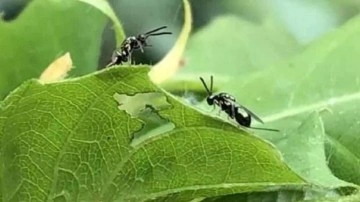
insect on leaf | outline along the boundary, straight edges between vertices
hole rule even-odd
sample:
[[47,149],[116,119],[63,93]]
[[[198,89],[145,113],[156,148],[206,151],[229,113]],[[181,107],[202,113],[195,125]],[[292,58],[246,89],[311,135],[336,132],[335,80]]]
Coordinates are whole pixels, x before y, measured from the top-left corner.
[[[56,83],[42,84],[35,80],[29,80],[9,95],[4,102],[0,118],[1,134],[2,138],[1,159],[3,166],[1,176],[4,201],[28,201],[35,198],[41,201],[65,200],[72,201],[148,201],[159,199],[166,199],[170,201],[187,201],[195,198],[246,192],[285,189],[300,189],[308,184],[285,164],[279,152],[270,144],[255,136],[217,119],[210,117],[191,107],[180,102],[172,96],[156,87],[148,78],[149,66],[135,68],[131,67],[112,68],[74,79],[69,79]],[[119,108],[119,99],[115,100],[114,95],[136,96],[140,94],[148,96],[154,93],[166,98],[167,107],[162,108],[152,103],[144,103],[155,106],[158,116],[172,123],[174,128],[149,136],[145,133],[137,144],[132,144],[134,134],[144,127],[144,122]]]

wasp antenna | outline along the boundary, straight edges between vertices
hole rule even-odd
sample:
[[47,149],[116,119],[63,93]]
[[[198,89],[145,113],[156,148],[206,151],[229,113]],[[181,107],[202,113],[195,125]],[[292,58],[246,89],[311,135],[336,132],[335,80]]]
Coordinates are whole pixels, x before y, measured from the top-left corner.
[[167,26],[163,26],[152,30],[145,33],[144,35],[148,35],[152,33],[156,32],[163,29],[167,28]]
[[152,36],[165,35],[170,35],[173,33],[171,32],[160,32],[160,33],[146,34],[146,37]]
[[210,91],[213,92],[213,75],[211,75],[210,80]]
[[267,131],[280,132],[280,130],[268,128],[260,128],[254,127],[250,127],[248,128],[254,129]]
[[205,82],[203,78],[201,77],[199,77],[201,81],[203,84],[203,85],[205,88],[208,94],[208,95],[212,95],[212,91],[210,91]]

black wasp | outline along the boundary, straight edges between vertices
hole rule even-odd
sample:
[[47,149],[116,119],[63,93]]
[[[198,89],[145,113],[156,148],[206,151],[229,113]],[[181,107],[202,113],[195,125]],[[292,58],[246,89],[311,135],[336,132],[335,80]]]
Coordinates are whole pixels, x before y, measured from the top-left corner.
[[208,94],[207,99],[206,98],[208,105],[216,105],[220,107],[222,112],[223,110],[230,118],[235,119],[236,122],[241,125],[250,128],[263,130],[274,131],[278,131],[280,130],[264,128],[259,128],[251,127],[250,124],[251,126],[252,117],[256,120],[263,124],[264,122],[255,114],[245,107],[237,103],[235,98],[227,93],[223,93],[213,94],[213,76],[211,76],[210,81],[210,90],[202,77],[200,77],[200,79],[204,86]]
[[156,32],[158,31],[167,28],[167,26],[163,26],[147,32],[143,34],[141,34],[137,36],[131,36],[125,39],[122,43],[119,49],[114,51],[111,58],[111,62],[106,66],[109,67],[114,65],[118,65],[128,61],[131,60],[132,51],[140,49],[142,53],[143,51],[144,53],[144,47],[150,46],[152,45],[147,44],[147,41],[148,37],[161,35],[172,34],[171,32]]

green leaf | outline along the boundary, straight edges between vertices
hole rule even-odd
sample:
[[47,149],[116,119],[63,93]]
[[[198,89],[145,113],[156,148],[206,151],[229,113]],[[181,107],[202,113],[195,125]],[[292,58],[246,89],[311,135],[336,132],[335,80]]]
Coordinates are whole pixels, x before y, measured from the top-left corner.
[[43,0],[33,0],[16,20],[9,22],[4,22],[0,20],[0,45],[2,54],[0,54],[0,65],[2,69],[2,73],[0,77],[0,97],[3,97],[20,84],[27,79],[39,77],[42,71],[55,59],[66,52],[70,52],[75,67],[70,73],[71,76],[84,74],[96,70],[99,55],[102,32],[106,22],[106,17],[96,9],[78,1],[67,0],[65,1]]
[[[2,143],[2,192],[5,201],[53,200],[84,201],[138,201],[167,199],[171,201],[181,201],[201,197],[207,197],[235,193],[288,189],[301,189],[306,183],[287,167],[276,149],[270,144],[247,132],[202,113],[178,101],[152,84],[148,77],[148,67],[127,68],[123,67],[109,69],[79,78],[66,80],[58,83],[41,84],[34,80],[28,81],[7,97],[4,103],[4,111],[0,114]],[[176,126],[173,130],[146,138],[134,145],[131,144],[133,134],[142,128],[143,123],[119,108],[113,96],[117,93],[130,96],[138,94],[163,93],[171,107],[155,111],[159,116],[172,122]]]
[[305,120],[295,131],[289,131],[285,138],[277,142],[277,148],[284,152],[284,158],[285,160],[291,168],[299,173],[310,182],[319,186],[333,188],[337,188],[340,186],[350,186],[350,184],[340,180],[333,175],[327,165],[324,144],[325,135],[323,122],[317,113],[313,113],[308,117]]
[[114,11],[111,7],[108,1],[102,0],[78,0],[80,1],[88,4],[93,6],[98,9],[104,14],[108,16],[111,20],[113,24],[115,32],[116,40],[117,47],[119,47],[122,43],[126,36],[125,34],[122,26]]
[[217,18],[209,25],[195,33],[189,41],[187,49],[185,53],[186,67],[181,70],[181,76],[195,75],[200,72],[208,72],[229,77],[233,75],[239,75],[245,73],[263,69],[268,66],[292,55],[297,52],[299,48],[297,43],[283,30],[270,21],[267,21],[260,25],[246,21],[234,16],[222,16]]
[[[359,46],[353,45],[360,43],[360,16],[359,15],[337,30],[329,34],[309,47],[304,52],[279,66],[273,66],[251,75],[235,77],[228,81],[221,89],[235,95],[240,103],[256,112],[266,122],[268,127],[276,127],[284,130],[296,128],[301,124],[301,120],[311,113],[325,109],[330,112],[323,111],[321,115],[324,121],[325,133],[328,135],[326,139],[327,145],[327,156],[330,162],[330,167],[335,175],[341,179],[360,185],[360,170],[356,168],[360,166],[359,136],[360,132],[358,125],[360,121],[358,116],[360,109],[358,104],[360,100],[360,77],[359,58],[360,50]],[[276,144],[280,137],[264,135],[264,138],[270,139]],[[298,150],[306,156],[308,151]],[[282,152],[286,155],[289,151],[285,148]],[[304,170],[300,166],[298,170]]]
[[[219,70],[215,71],[207,66],[202,64],[203,69],[197,74],[186,75],[188,79],[193,79],[198,82],[198,86],[204,91],[201,83],[198,79],[199,76],[204,76],[210,73],[215,74],[215,87],[219,88],[216,92],[227,92],[235,96],[238,102],[258,114],[266,123],[264,127],[277,128],[286,133],[274,134],[257,131],[262,137],[272,142],[279,147],[284,156],[296,156],[297,159],[285,158],[286,162],[304,178],[316,184],[329,185],[328,187],[342,187],[344,183],[336,180],[332,174],[343,180],[360,185],[360,163],[359,137],[360,132],[358,126],[360,122],[358,114],[360,109],[358,104],[360,100],[360,69],[358,69],[360,48],[354,44],[360,43],[358,36],[360,32],[360,16],[357,16],[334,32],[330,33],[306,49],[303,53],[274,65],[268,64],[267,68],[259,71],[240,75],[233,73],[232,77],[226,76],[229,72],[233,72],[233,65],[229,64],[222,65],[218,64]],[[309,149],[313,143],[302,138],[309,138],[309,136],[301,137],[293,137],[300,132],[296,130],[313,111],[322,111],[321,116],[324,121],[326,158],[322,149]],[[293,151],[294,147],[277,145],[282,141],[297,142],[303,140],[301,145],[297,145],[298,151]],[[294,160],[312,162],[316,162],[319,170],[315,170],[312,165],[296,163]],[[236,52],[226,52],[232,57],[236,58]],[[200,106],[207,106],[204,101]],[[332,173],[326,167],[330,166]]]
[[120,94],[116,93],[113,98],[118,102],[120,110],[124,110],[134,118],[136,118],[142,121],[144,125],[142,129],[133,135],[132,136],[133,140],[131,145],[138,144],[145,133],[147,138],[155,134],[162,133],[173,129],[174,125],[167,120],[161,117],[155,112],[159,110],[163,110],[172,106],[167,102],[167,98],[161,93],[142,93],[136,94],[132,96],[128,96],[125,94]]

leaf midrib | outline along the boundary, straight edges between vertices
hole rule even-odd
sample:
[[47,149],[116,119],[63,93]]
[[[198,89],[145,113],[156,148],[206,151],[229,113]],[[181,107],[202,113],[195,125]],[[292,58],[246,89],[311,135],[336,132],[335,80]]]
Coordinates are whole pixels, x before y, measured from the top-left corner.
[[312,112],[318,110],[325,109],[329,107],[337,105],[356,100],[360,100],[360,92],[354,92],[356,93],[352,93],[340,96],[331,97],[324,99],[326,100],[321,100],[312,104],[308,105],[300,105],[294,108],[286,109],[265,117],[263,119],[265,123],[274,122],[283,119],[301,114],[308,112]]
[[[103,95],[107,94],[120,84],[127,85],[127,84],[121,81],[118,81],[107,87],[107,89],[98,94],[95,93],[95,98],[91,103],[91,104],[86,107],[81,115],[75,125],[71,128],[70,133],[66,139],[58,155],[55,165],[53,175],[53,180],[51,188],[50,187],[47,201],[50,201],[53,195],[56,188],[56,186],[58,175],[60,161],[66,150],[65,150],[68,146],[72,136],[73,136],[75,130],[77,130],[80,125],[81,125],[82,121],[85,116],[93,106],[97,106],[95,105],[99,103],[99,98],[103,97]],[[136,76],[137,73],[134,73],[133,76]]]

